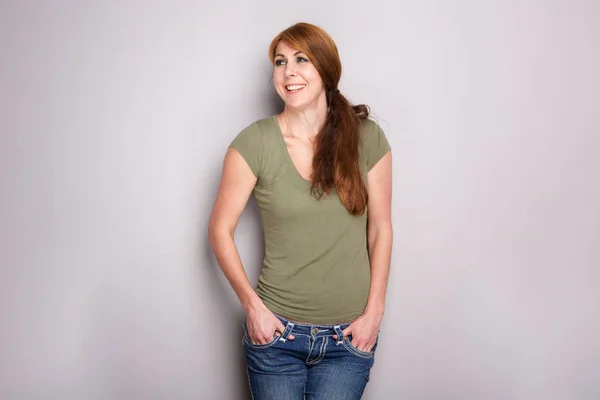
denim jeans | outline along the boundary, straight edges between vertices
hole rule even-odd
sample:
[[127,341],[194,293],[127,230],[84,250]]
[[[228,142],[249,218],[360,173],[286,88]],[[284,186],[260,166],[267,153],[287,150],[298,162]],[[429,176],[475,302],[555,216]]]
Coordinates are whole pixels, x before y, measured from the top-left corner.
[[[329,325],[303,324],[289,321],[277,315],[285,327],[283,334],[267,344],[255,345],[250,342],[245,324],[243,325],[244,335],[242,341],[245,352],[250,389],[254,400],[326,400],[360,400],[369,379],[370,370],[374,363],[374,355],[377,345],[369,352],[360,351],[351,344],[351,335],[344,339],[342,332],[349,324]],[[287,340],[290,334],[295,336],[295,340]],[[332,335],[337,335],[338,339],[334,339]]]

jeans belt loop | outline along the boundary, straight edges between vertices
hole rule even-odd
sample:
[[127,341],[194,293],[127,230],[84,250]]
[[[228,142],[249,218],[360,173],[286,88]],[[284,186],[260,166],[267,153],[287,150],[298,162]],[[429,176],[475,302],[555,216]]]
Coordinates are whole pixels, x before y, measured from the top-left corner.
[[287,321],[287,323],[283,333],[282,334],[279,340],[284,343],[286,342],[289,337],[294,326],[294,323],[289,321]]
[[343,333],[341,329],[340,325],[335,325],[334,328],[334,330],[337,336],[337,340],[336,345],[339,345],[343,343],[344,337]]

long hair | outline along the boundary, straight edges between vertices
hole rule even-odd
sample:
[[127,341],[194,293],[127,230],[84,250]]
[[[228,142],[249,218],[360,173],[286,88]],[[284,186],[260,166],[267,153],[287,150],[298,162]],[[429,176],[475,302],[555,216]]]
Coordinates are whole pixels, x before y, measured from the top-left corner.
[[360,171],[359,150],[362,137],[362,120],[369,117],[369,108],[365,105],[352,105],[337,89],[341,76],[342,68],[337,47],[332,39],[323,29],[308,23],[297,23],[278,34],[271,43],[269,49],[269,58],[273,64],[277,44],[283,40],[309,57],[321,77],[327,96],[328,112],[324,126],[316,137],[311,184],[311,194],[318,198],[330,193],[332,189],[336,188],[341,201],[351,214],[360,215],[365,212],[368,202],[368,192]]

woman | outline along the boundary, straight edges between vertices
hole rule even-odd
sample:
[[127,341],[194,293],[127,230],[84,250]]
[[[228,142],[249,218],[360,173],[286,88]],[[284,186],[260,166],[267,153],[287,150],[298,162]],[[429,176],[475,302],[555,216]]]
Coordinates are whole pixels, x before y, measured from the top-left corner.
[[[299,23],[278,34],[270,45],[269,56],[273,65],[273,84],[286,106],[281,114],[254,122],[240,133],[231,144],[225,157],[221,184],[211,217],[209,233],[212,248],[223,271],[239,298],[246,313],[243,342],[251,391],[255,400],[277,399],[344,400],[360,399],[368,380],[383,315],[392,241],[391,212],[391,155],[388,143],[380,127],[368,118],[369,110],[366,105],[352,106],[337,88],[341,75],[341,65],[336,45],[326,32],[314,25]],[[265,243],[264,261],[256,291],[249,282],[233,240],[235,227],[251,193],[255,196],[261,214]]]

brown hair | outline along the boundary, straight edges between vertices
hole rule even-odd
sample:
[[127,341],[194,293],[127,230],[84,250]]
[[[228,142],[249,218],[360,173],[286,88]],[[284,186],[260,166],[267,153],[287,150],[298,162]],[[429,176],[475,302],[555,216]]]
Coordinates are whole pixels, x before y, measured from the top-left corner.
[[308,23],[297,23],[278,34],[271,43],[269,49],[269,58],[273,64],[277,44],[282,41],[303,52],[310,58],[321,78],[327,94],[328,111],[326,121],[315,142],[315,152],[313,163],[311,194],[318,198],[336,188],[341,201],[352,215],[362,215],[366,209],[368,201],[368,192],[362,177],[359,162],[359,150],[361,139],[361,120],[369,117],[369,108],[365,105],[353,105],[341,94],[337,88],[341,76],[342,68],[337,47],[332,39],[323,29]]

